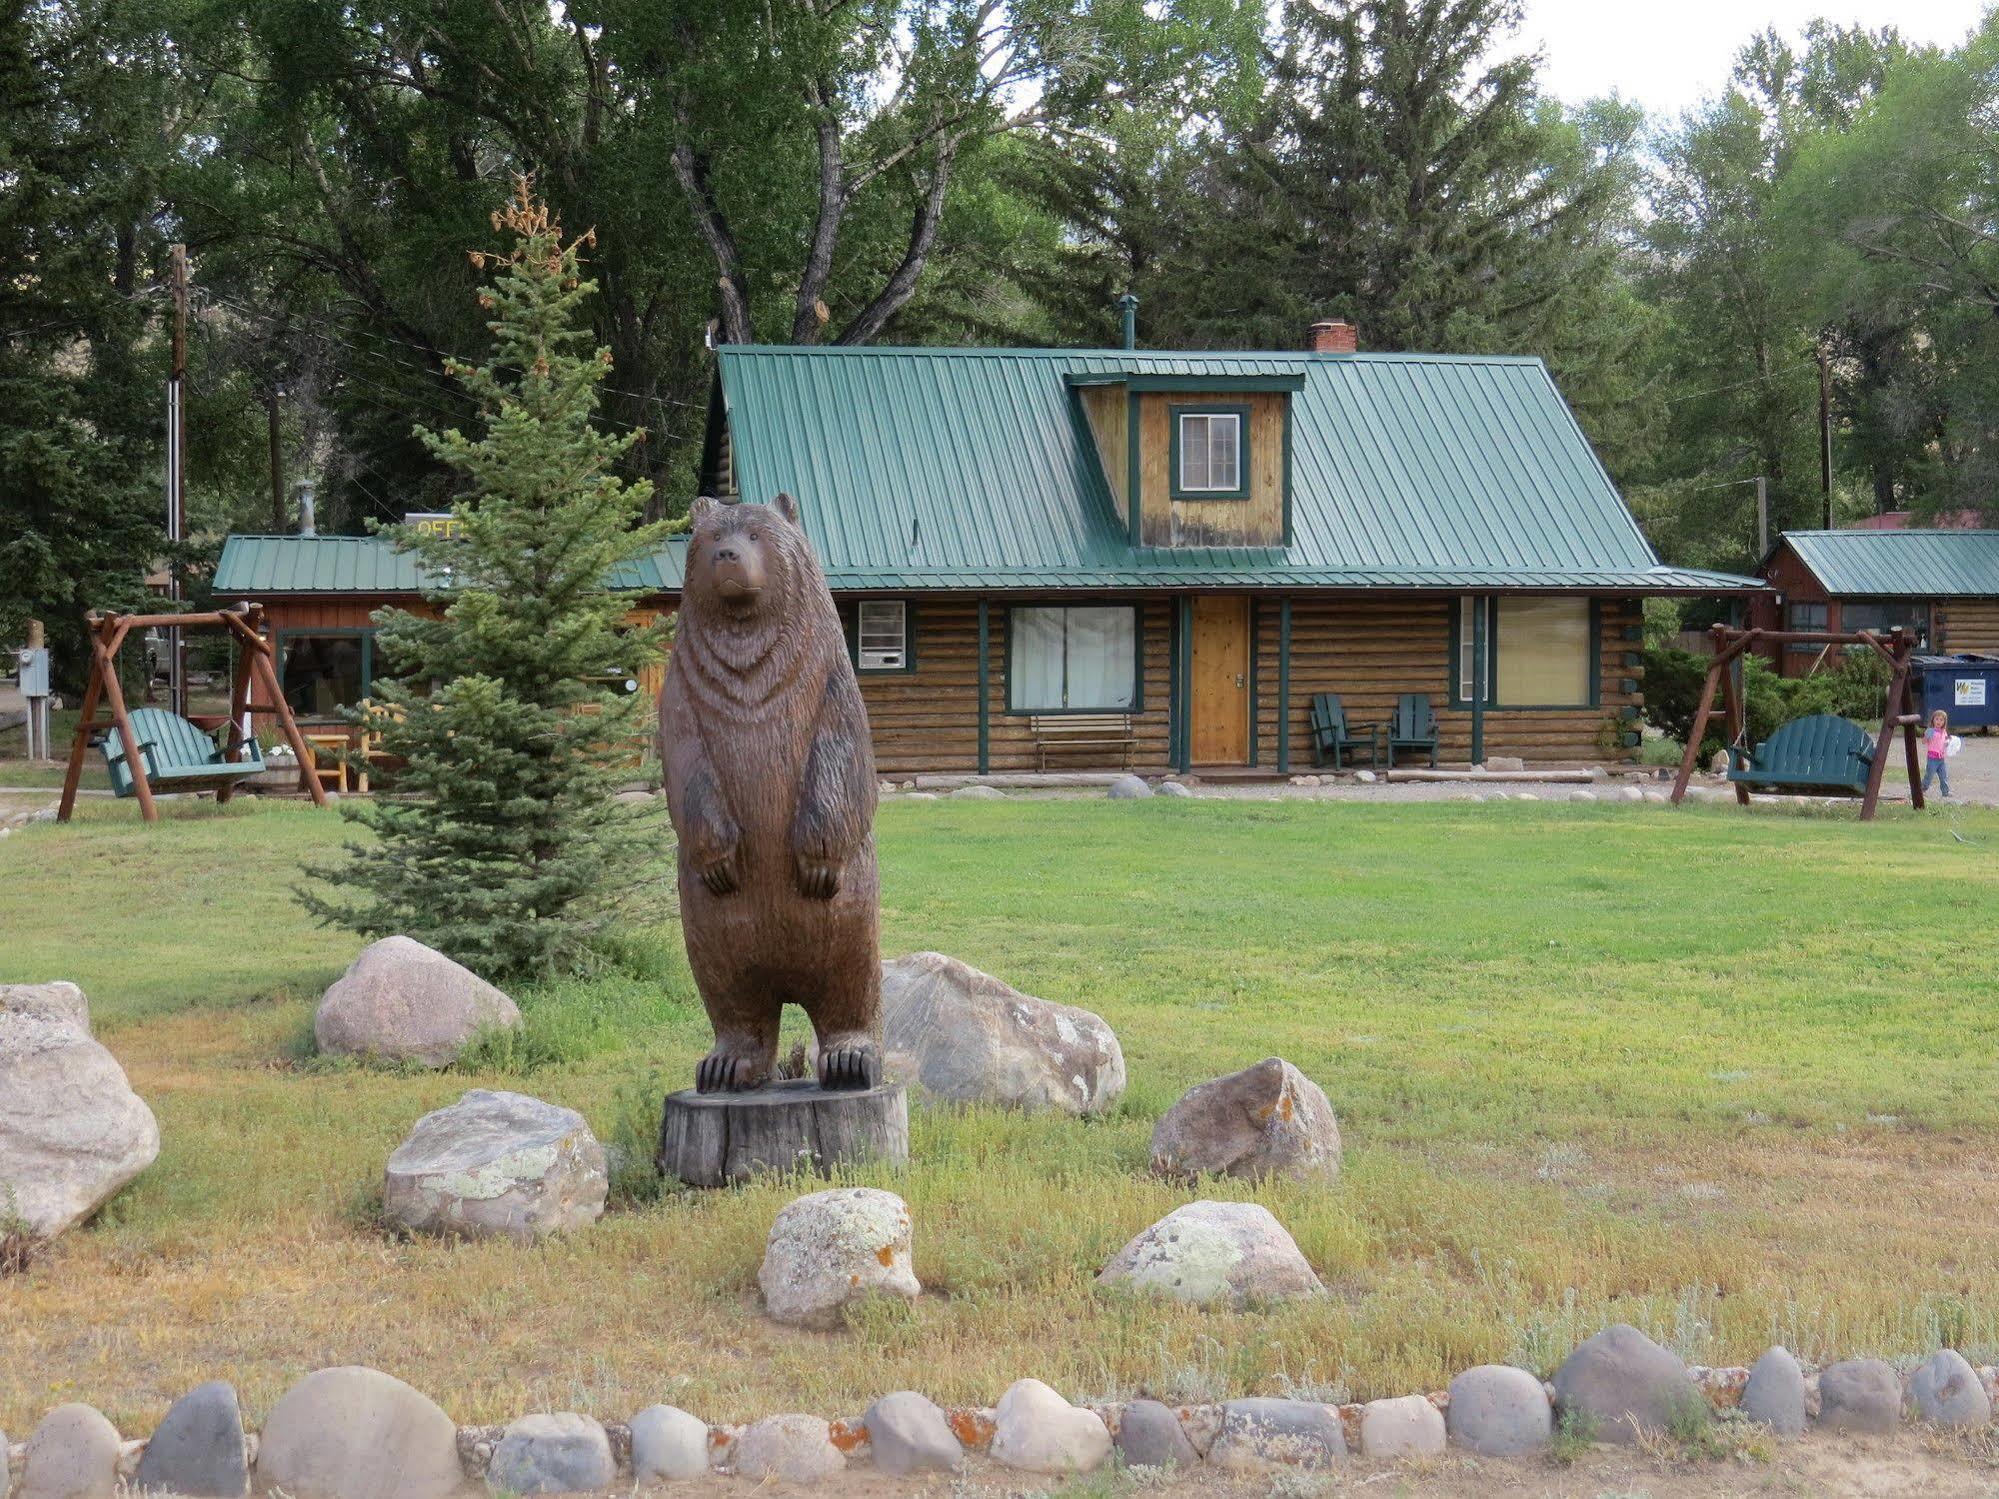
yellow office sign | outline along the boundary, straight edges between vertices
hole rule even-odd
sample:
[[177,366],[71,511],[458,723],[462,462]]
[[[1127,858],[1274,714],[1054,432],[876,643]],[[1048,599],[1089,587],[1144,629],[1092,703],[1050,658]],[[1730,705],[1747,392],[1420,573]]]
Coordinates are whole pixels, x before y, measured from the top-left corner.
[[414,527],[423,534],[448,538],[457,536],[462,529],[462,523],[456,515],[450,512],[407,512],[404,518],[404,524]]

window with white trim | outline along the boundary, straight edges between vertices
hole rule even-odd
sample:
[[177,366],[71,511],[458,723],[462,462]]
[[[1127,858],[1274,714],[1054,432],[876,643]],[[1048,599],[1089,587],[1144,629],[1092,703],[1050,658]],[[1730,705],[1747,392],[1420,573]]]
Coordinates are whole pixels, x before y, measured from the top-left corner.
[[863,600],[858,605],[856,644],[856,664],[860,671],[901,671],[908,667],[907,606],[903,600]]
[[1208,492],[1235,494],[1242,489],[1242,418],[1238,413],[1184,412],[1178,414],[1179,433],[1178,448],[1179,462],[1178,489],[1193,494]]

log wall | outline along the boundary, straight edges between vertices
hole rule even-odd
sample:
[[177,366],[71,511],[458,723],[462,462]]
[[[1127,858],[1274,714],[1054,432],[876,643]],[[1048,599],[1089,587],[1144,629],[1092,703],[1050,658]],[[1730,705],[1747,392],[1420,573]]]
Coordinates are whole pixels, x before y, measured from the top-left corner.
[[1999,653],[1999,600],[1981,599],[1940,600],[1936,606],[1937,616],[1942,620],[1940,649],[1952,653]]

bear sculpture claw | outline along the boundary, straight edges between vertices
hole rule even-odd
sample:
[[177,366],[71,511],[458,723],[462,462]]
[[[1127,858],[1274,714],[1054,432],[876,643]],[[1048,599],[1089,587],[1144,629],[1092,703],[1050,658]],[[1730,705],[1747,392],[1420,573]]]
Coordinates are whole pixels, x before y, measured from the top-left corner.
[[879,1048],[870,1040],[834,1043],[821,1049],[817,1067],[820,1086],[827,1091],[868,1091],[880,1085],[881,1061]]

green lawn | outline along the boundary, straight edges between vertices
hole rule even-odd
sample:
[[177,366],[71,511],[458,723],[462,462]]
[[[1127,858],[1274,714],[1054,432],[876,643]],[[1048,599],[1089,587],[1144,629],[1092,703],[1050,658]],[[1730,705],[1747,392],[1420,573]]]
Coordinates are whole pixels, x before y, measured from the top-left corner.
[[[1948,1338],[1978,1362],[1999,1352],[1999,1088],[1999,994],[1988,934],[1999,900],[1999,815],[1887,812],[1870,828],[1842,816],[1606,805],[1086,800],[887,804],[880,816],[885,950],[944,949],[1029,991],[1100,1011],[1122,1038],[1131,1082],[1119,1114],[1096,1123],[918,1109],[910,1168],[861,1173],[911,1200],[925,1297],[914,1309],[874,1310],[834,1337],[774,1329],[756,1314],[755,1278],[764,1231],[795,1185],[673,1196],[615,1212],[589,1232],[533,1250],[393,1241],[372,1218],[382,1160],[418,1114],[475,1085],[512,1086],[582,1108],[607,1139],[690,1073],[707,1033],[670,924],[629,932],[616,967],[592,980],[521,993],[530,1033],[511,1061],[430,1077],[331,1067],[305,1055],[312,1003],[358,944],[305,922],[288,896],[301,864],[347,836],[337,817],[290,805],[177,806],[152,830],[126,804],[90,806],[72,826],[33,825],[0,844],[0,978],[73,977],[90,991],[100,1031],[162,1119],[162,1158],[102,1217],[9,1286],[0,1329],[0,1426],[18,1431],[58,1398],[88,1398],[138,1430],[195,1379],[228,1373],[258,1412],[300,1371],[331,1362],[369,1362],[406,1376],[466,1421],[572,1407],[615,1418],[664,1397],[721,1420],[792,1408],[835,1414],[903,1384],[981,1404],[1026,1372],[1079,1396],[1149,1389],[1172,1397],[1295,1390],[1364,1397],[1435,1387],[1470,1362],[1512,1358],[1545,1369],[1608,1318],[1633,1320],[1702,1362],[1746,1361],[1777,1339],[1810,1358],[1923,1351]],[[1334,1294],[1310,1307],[1208,1314],[1099,1296],[1090,1278],[1120,1243],[1187,1196],[1145,1175],[1150,1123],[1187,1085],[1276,1053],[1321,1082],[1339,1114],[1348,1156],[1336,1188],[1213,1186],[1265,1202],[1285,1221]]]

